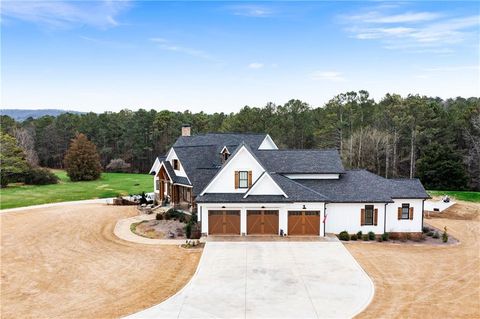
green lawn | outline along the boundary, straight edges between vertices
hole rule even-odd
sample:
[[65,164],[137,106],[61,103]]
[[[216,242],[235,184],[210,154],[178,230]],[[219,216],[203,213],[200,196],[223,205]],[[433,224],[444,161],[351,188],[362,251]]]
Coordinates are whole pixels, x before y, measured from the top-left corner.
[[100,179],[95,181],[81,182],[71,182],[67,176],[65,171],[57,170],[53,170],[61,180],[58,184],[33,186],[34,185],[11,184],[6,188],[0,190],[0,209],[19,207],[58,202],[100,198],[114,197],[119,194],[124,195],[141,193],[142,191],[149,192],[153,192],[153,177],[149,175],[145,174],[109,173],[103,173]]
[[447,195],[452,198],[454,198],[458,200],[474,202],[480,202],[480,192],[462,191],[426,191],[432,196],[442,196],[446,194]]

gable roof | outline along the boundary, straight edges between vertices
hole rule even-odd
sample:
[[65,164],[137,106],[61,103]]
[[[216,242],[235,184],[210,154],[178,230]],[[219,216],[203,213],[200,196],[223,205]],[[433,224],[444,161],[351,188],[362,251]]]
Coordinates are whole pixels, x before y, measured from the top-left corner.
[[279,173],[345,173],[338,151],[333,149],[321,150],[302,150],[288,149],[286,150],[260,150],[254,151],[258,158],[262,161],[269,171]]
[[163,166],[164,166],[166,170],[168,175],[174,184],[179,184],[187,186],[192,186],[192,185],[188,179],[187,177],[182,176],[178,176],[175,172],[169,161],[162,161],[160,167]]
[[269,179],[270,181],[274,186],[278,190],[282,193],[278,195],[282,195],[287,198],[289,197],[279,185],[271,176],[267,171],[264,171],[260,176],[245,194],[244,197],[245,198],[249,196],[258,195],[260,194],[251,194],[255,189],[256,188],[260,187],[261,183],[266,179]]
[[420,198],[424,199],[429,197],[421,184],[415,180],[390,180],[364,170],[347,170],[339,179],[309,180],[295,180],[299,183],[328,197],[330,202],[382,202],[384,203],[393,202],[393,198]]
[[236,146],[241,144],[242,142],[248,145],[253,149],[257,149],[261,144],[267,135],[268,134],[262,133],[207,133],[205,134],[201,134],[189,136],[180,136],[174,144],[173,147],[175,148],[181,146],[197,146],[201,145],[220,146],[220,144],[223,149],[223,146]]

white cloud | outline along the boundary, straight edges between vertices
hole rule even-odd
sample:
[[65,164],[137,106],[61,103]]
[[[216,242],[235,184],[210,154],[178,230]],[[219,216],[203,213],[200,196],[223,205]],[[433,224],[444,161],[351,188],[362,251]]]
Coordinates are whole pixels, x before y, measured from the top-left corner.
[[65,28],[85,25],[102,28],[110,27],[114,27],[118,25],[117,16],[131,6],[128,0],[111,1],[107,0],[102,1],[82,2],[69,2],[60,0],[56,1],[2,1],[2,8],[1,12],[2,20],[14,19],[21,20],[53,28]]
[[182,46],[176,45],[178,44],[173,43],[166,39],[157,37],[148,39],[152,42],[156,43],[160,49],[168,51],[176,52],[184,54],[195,57],[201,58],[207,60],[215,60],[211,55],[204,51],[188,47]]
[[255,17],[260,18],[269,17],[273,15],[274,14],[273,10],[269,7],[262,5],[246,4],[248,5],[237,5],[229,6],[228,8],[233,14],[238,16]]
[[365,23],[384,23],[388,24],[399,23],[412,23],[435,20],[443,16],[442,14],[431,12],[409,12],[400,14],[386,15],[376,11],[361,15],[353,16],[352,19],[360,20]]
[[[392,7],[380,10],[376,10],[367,12],[363,14],[351,15],[345,15],[341,17],[341,22],[350,24],[346,31],[352,34],[353,37],[360,40],[374,40],[381,41],[385,49],[400,50],[406,50],[414,52],[445,53],[451,53],[454,46],[470,41],[475,41],[478,37],[478,28],[480,25],[480,16],[474,15],[459,17],[448,16],[448,13],[428,12],[422,12],[390,13]],[[400,10],[401,8],[392,8],[395,10]]]
[[342,75],[342,73],[334,71],[315,71],[310,76],[312,80],[319,80],[337,82],[345,81],[345,79]]
[[264,67],[264,64],[263,63],[253,62],[254,63],[250,63],[248,66],[248,68],[253,69],[259,69]]

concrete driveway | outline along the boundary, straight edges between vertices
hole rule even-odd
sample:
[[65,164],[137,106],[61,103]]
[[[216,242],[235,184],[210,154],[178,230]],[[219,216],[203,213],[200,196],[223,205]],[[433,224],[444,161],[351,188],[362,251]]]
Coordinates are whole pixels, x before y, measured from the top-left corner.
[[345,318],[352,317],[365,308],[370,302],[374,293],[374,284],[340,242],[207,242],[196,273],[187,286],[175,295],[160,304],[128,317],[132,318]]

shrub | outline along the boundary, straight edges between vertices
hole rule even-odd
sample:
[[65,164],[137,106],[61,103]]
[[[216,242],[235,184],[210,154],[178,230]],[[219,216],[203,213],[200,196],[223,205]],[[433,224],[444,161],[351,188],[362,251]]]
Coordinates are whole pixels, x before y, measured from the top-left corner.
[[361,230],[357,232],[357,238],[360,239],[362,238],[362,234],[363,235]]
[[431,237],[435,234],[434,233],[433,231],[429,231],[426,235],[430,237]]
[[350,240],[350,236],[347,231],[342,231],[341,233],[340,231],[339,238],[340,240],[344,241],[348,241]]
[[44,168],[31,168],[25,173],[24,180],[25,184],[30,185],[38,185],[57,184],[59,180],[59,178],[53,173],[48,169]]
[[438,231],[435,231],[435,232],[432,237],[436,239],[438,239],[440,237]]
[[379,241],[377,242],[382,242],[383,240],[382,236],[379,236],[377,240]]
[[163,220],[164,218],[163,214],[159,213],[157,213],[156,216],[156,220]]
[[442,240],[444,243],[448,242],[448,239],[449,237],[447,233],[447,228],[445,225],[444,230],[444,231],[442,235]]
[[423,227],[422,228],[422,232],[425,233],[429,233],[431,231],[429,227],[425,226]]
[[0,174],[0,187],[6,187],[8,183],[17,181],[28,169],[28,165],[25,159],[25,155],[23,151],[19,146],[15,138],[7,134],[0,132],[0,161],[1,165]]
[[358,237],[356,234],[352,234],[350,238],[352,241],[357,241]]
[[375,240],[375,236],[376,237],[374,232],[370,231],[368,234],[369,240]]
[[369,241],[369,237],[368,234],[363,234],[362,236],[362,240],[367,241]]
[[84,134],[77,134],[71,143],[69,149],[68,149],[64,158],[64,162],[67,174],[72,181],[88,181],[100,178],[102,168],[100,162],[100,158],[97,152],[95,144],[88,140]]
[[187,223],[184,228],[185,230],[186,237],[189,239],[191,238],[192,229],[192,225],[191,223]]
[[115,158],[117,159],[112,159],[108,165],[106,166],[106,170],[110,172],[126,172],[130,169],[131,165],[120,158]]
[[381,237],[383,241],[388,241],[390,236],[389,237],[389,233],[387,232],[386,232],[382,234]]

